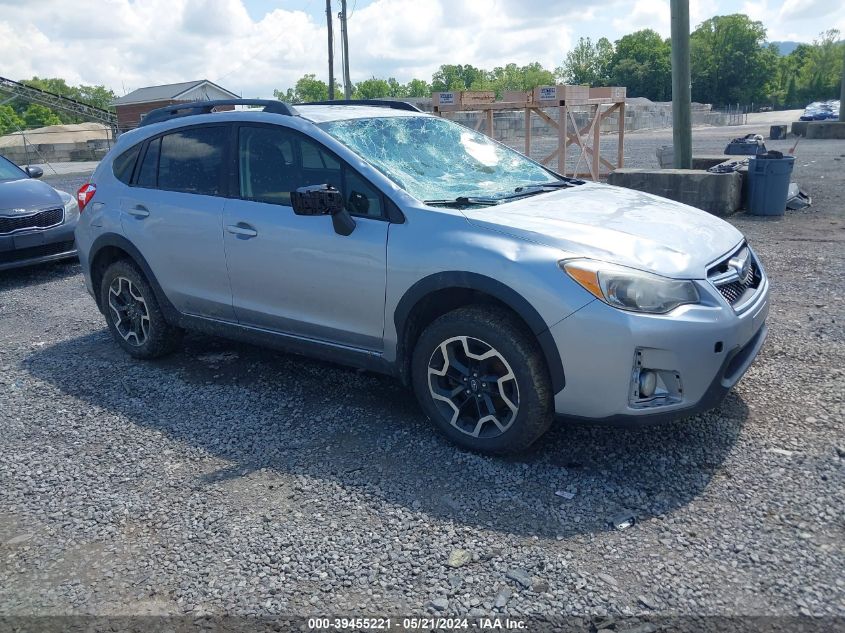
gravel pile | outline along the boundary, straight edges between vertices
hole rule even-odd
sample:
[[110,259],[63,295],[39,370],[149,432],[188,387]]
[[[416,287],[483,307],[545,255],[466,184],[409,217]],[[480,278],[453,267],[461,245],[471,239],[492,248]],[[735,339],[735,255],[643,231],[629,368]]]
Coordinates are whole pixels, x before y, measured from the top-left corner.
[[[558,425],[530,454],[504,460],[462,452],[434,434],[408,392],[391,379],[217,339],[189,336],[179,354],[151,363],[132,361],[113,344],[73,262],[0,274],[0,614],[181,614],[536,615],[744,614],[845,616],[845,554],[841,508],[845,507],[845,370],[845,310],[841,301],[845,264],[845,223],[841,203],[845,143],[802,141],[795,177],[814,198],[815,206],[777,221],[738,216],[731,220],[748,235],[767,267],[773,285],[770,336],[760,358],[720,409],[680,422],[641,430]],[[629,135],[630,156],[653,157],[666,133]],[[696,137],[700,149],[747,131],[707,131]],[[610,521],[634,516],[634,525],[617,531]]]

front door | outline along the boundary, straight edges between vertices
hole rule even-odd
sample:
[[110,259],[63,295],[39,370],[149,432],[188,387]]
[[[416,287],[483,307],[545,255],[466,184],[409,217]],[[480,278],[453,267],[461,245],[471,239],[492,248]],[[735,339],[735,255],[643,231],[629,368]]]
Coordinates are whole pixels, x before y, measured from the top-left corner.
[[[241,126],[238,131],[238,197],[227,199],[223,212],[224,242],[236,316],[242,324],[379,352],[382,346],[386,274],[386,248],[389,223],[384,219],[385,201],[379,191],[323,147],[300,134],[282,126]],[[331,184],[343,192],[357,225],[349,237],[336,234],[330,216],[295,216],[290,201],[290,192],[308,184]]]

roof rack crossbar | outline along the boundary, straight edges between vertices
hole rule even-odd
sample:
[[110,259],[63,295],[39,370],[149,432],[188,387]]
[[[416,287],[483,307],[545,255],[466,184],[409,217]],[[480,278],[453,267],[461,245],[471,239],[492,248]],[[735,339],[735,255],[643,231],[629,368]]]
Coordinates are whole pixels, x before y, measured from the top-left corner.
[[180,103],[167,106],[150,111],[141,120],[138,127],[186,116],[210,113],[218,106],[235,106],[240,105],[263,106],[263,111],[278,114],[296,117],[297,113],[293,107],[283,102],[276,100],[248,99],[230,99],[228,100],[211,100]]
[[380,107],[384,107],[392,109],[416,112],[422,112],[417,107],[410,103],[401,101],[384,100],[376,99],[347,100],[331,100],[304,102],[295,105],[366,105]]

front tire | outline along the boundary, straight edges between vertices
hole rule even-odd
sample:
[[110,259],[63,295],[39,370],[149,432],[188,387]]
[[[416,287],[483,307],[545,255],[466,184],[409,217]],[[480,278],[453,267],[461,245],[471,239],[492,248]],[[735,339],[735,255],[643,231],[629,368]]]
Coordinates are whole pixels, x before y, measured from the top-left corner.
[[429,325],[418,339],[412,358],[412,382],[415,393],[425,413],[450,440],[464,448],[481,453],[500,454],[524,451],[547,431],[553,420],[553,400],[547,368],[536,340],[520,321],[508,311],[494,306],[468,306],[445,314]]
[[172,352],[181,340],[181,330],[170,325],[165,318],[149,283],[141,271],[129,260],[120,260],[109,265],[103,276],[100,289],[101,302],[109,329],[116,342],[131,356],[142,359],[150,359],[160,357]]

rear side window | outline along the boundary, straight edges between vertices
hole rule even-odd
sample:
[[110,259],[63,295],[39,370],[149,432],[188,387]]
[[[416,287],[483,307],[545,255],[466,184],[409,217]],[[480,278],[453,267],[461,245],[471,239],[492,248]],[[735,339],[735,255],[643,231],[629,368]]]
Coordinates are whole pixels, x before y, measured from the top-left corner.
[[219,195],[222,178],[224,149],[227,141],[228,131],[226,127],[203,127],[184,130],[165,135],[161,138],[160,155],[158,159],[158,188],[174,191],[206,195]]
[[157,138],[150,142],[148,146],[140,167],[137,179],[137,185],[141,187],[154,188],[157,186],[157,179],[161,139]]
[[139,153],[141,145],[138,144],[118,156],[113,162],[112,166],[115,177],[122,182],[126,184],[130,182]]

